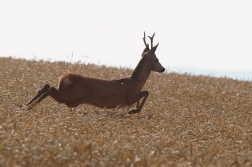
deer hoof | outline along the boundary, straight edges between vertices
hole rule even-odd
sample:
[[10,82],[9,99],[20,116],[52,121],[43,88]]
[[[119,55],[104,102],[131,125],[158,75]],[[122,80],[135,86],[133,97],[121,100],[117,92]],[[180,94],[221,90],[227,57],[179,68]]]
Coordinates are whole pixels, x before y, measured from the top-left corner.
[[130,111],[129,110],[128,114],[134,114],[139,112],[138,109],[134,109]]

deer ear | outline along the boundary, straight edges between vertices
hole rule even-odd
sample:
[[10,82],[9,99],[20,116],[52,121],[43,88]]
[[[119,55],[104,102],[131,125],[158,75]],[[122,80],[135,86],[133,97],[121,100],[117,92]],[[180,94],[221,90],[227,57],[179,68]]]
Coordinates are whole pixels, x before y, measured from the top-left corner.
[[145,50],[147,51],[151,50],[149,48],[149,44],[147,44]]
[[151,48],[150,52],[153,54],[154,54],[159,44],[159,42],[157,45],[152,48]]
[[149,46],[149,45],[150,44],[147,44],[145,49],[143,50],[142,57],[145,55],[143,54],[147,52],[150,51]]

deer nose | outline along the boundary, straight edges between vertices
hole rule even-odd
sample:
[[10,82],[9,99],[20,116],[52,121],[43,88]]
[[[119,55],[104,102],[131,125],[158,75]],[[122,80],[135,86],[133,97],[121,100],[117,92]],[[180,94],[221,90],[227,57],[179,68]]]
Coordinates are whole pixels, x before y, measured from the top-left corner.
[[165,71],[165,68],[164,68],[160,71],[163,72]]

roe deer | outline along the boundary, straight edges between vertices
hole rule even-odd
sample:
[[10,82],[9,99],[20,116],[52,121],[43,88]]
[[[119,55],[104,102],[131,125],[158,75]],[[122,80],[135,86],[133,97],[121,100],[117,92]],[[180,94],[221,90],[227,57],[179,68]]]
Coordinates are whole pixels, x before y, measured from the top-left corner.
[[[31,110],[31,105],[32,103],[36,104],[42,101],[45,97],[50,96],[59,103],[65,103],[69,107],[76,107],[81,104],[85,103],[99,107],[104,108],[114,108],[119,107],[130,106],[137,102],[136,108],[128,112],[129,114],[136,113],[140,112],[149,94],[149,91],[141,91],[143,87],[152,70],[153,71],[161,73],[165,71],[165,69],[160,63],[155,54],[158,44],[153,47],[153,40],[155,32],[152,37],[149,36],[151,43],[151,49],[149,49],[149,44],[146,43],[145,34],[143,39],[145,46],[145,48],[142,54],[142,57],[137,66],[132,73],[131,76],[119,79],[109,80],[105,80],[81,76],[82,75],[70,74],[65,74],[59,78],[59,83],[57,89],[47,84],[43,87],[31,101],[26,104]],[[143,99],[140,104],[140,98],[144,98]]]

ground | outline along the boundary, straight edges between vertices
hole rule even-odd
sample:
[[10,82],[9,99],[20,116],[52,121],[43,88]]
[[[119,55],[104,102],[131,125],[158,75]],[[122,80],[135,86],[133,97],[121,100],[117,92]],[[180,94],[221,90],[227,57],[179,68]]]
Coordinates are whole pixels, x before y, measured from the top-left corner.
[[31,110],[26,110],[21,107],[35,95],[37,91],[47,83],[57,88],[58,77],[65,73],[71,72],[83,75],[107,79],[117,78],[130,75],[132,70],[130,69],[108,67],[82,63],[71,64],[63,62],[31,61],[8,58],[0,58],[0,162],[0,166],[163,166],[251,166],[252,162],[252,95],[252,81],[240,81],[227,78],[218,78],[206,76],[195,76],[187,74],[166,73],[162,74],[152,73],[147,81],[143,90],[148,90],[150,94],[140,114],[127,114],[128,108],[111,110],[103,109],[84,104],[76,108],[68,108],[63,104],[59,104],[49,97]]

